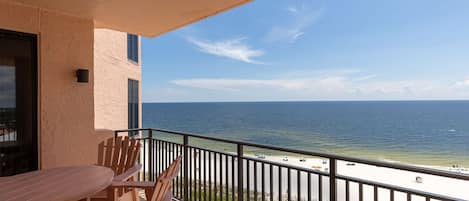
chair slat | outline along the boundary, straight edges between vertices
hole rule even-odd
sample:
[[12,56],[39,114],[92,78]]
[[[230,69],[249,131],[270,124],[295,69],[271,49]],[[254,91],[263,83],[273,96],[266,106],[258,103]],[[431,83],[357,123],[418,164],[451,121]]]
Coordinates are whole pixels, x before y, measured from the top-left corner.
[[122,136],[120,136],[116,138],[114,145],[114,151],[112,160],[111,165],[111,169],[115,172],[117,172],[118,165],[120,156],[122,155],[121,150],[122,142],[121,144],[122,138]]
[[103,161],[104,153],[104,140],[102,143],[101,141],[98,145],[98,158],[97,165],[103,166],[104,165]]
[[155,184],[154,191],[152,193],[150,200],[153,201],[157,201],[157,199],[161,190],[163,189],[163,185],[164,183],[160,181],[157,181]]
[[105,157],[105,158],[103,166],[107,167],[111,167],[112,152],[114,145],[114,140],[113,138],[109,138],[106,143],[105,149],[106,147],[105,154],[106,152]]
[[141,147],[141,143],[137,142],[137,144],[135,148],[135,151],[133,155],[133,160],[130,162],[133,164],[137,163],[140,155]]
[[136,162],[137,157],[138,157],[140,149],[140,143],[136,141],[138,140],[132,139],[130,143],[131,144],[130,148],[131,147],[128,151],[128,157],[126,162],[125,163],[125,168],[128,169],[132,167]]
[[123,167],[125,168],[129,168],[132,164],[131,163],[135,147],[136,143],[136,140],[134,139],[130,139],[129,142],[130,145],[128,150],[127,151],[127,157],[125,161],[124,162]]
[[126,170],[125,167],[125,163],[128,157],[129,143],[129,138],[125,136],[122,142],[122,152],[116,173],[116,175],[120,175],[121,174]]

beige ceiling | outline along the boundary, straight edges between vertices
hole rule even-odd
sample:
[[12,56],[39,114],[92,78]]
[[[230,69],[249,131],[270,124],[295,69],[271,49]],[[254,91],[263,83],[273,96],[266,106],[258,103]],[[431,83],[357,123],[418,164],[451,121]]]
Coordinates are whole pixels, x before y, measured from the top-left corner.
[[216,14],[251,1],[252,0],[6,0],[6,1],[28,5],[80,17],[90,19],[94,19],[96,27],[103,28],[107,28],[147,36],[156,36]]

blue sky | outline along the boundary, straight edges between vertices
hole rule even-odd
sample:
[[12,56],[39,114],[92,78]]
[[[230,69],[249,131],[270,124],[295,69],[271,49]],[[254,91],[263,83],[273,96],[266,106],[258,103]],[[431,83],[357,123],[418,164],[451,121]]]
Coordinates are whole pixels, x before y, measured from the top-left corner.
[[399,0],[387,1],[365,0],[343,1],[329,0],[259,0],[155,38],[144,38],[142,43],[143,71],[143,102],[239,101],[378,100],[469,99],[469,0]]

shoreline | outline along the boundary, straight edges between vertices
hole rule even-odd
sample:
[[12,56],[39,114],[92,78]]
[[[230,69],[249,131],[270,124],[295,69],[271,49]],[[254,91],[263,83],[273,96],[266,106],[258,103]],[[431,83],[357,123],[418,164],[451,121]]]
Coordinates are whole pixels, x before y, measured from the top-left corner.
[[[323,153],[333,153],[334,155],[349,156],[370,160],[404,164],[409,165],[423,167],[427,167],[442,170],[456,172],[460,168],[460,174],[467,171],[469,174],[469,158],[465,155],[456,155],[437,153],[423,153],[419,152],[378,149],[371,147],[368,148],[336,144],[335,146],[341,148],[322,148],[318,145],[318,149],[311,150],[303,146],[292,147],[284,146],[286,147],[300,150],[304,150]],[[193,147],[210,147],[212,150],[229,153],[236,153],[236,146],[232,144],[195,138],[190,140]],[[291,153],[273,150],[251,147],[249,148],[245,148],[244,153],[249,154],[259,154],[269,156],[296,156],[300,155]],[[182,144],[182,138],[166,135],[153,134],[155,138],[157,135],[159,139],[171,142],[176,142]]]

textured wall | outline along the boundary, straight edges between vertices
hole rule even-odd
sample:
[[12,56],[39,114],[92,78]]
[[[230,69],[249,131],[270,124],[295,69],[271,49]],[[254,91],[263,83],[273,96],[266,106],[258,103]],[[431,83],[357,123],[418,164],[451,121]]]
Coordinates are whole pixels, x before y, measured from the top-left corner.
[[[127,57],[127,33],[104,29],[95,29],[94,34],[95,39],[94,48],[94,62],[95,68],[94,73],[95,81],[94,86],[95,94],[94,98],[95,102],[95,127],[102,129],[124,129],[128,128],[128,79],[141,80],[141,65],[128,60]],[[139,94],[141,97],[141,82],[139,82],[140,86],[140,90]],[[141,107],[140,109],[140,120],[141,122]]]
[[[27,7],[5,4],[0,2],[0,28],[10,30],[38,34],[38,41],[39,95],[38,99],[39,117],[39,156],[41,169],[67,165],[84,164],[91,164],[96,161],[97,151],[97,143],[111,134],[107,131],[96,131],[94,124],[94,96],[93,67],[94,25],[92,21]],[[88,68],[90,72],[90,82],[86,84],[76,82],[74,73],[77,68]]]

